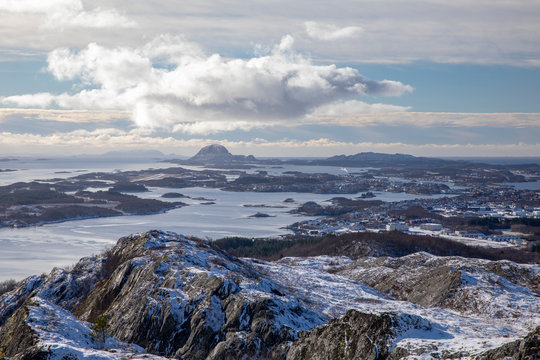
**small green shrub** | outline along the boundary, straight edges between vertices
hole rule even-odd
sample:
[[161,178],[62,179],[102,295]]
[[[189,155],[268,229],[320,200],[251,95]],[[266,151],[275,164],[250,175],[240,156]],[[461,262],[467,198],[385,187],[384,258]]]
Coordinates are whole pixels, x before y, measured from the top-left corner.
[[92,336],[97,340],[104,344],[106,339],[109,334],[109,330],[110,326],[108,322],[108,320],[106,316],[102,314],[94,319],[93,324],[91,327],[92,331]]

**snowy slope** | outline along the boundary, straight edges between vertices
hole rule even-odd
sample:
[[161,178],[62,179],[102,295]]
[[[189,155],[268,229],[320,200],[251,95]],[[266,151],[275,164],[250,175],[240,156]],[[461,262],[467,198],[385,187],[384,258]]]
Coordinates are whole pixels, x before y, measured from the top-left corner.
[[[468,357],[523,336],[540,322],[540,299],[533,289],[539,267],[503,262],[476,261],[458,258],[439,258],[423,253],[401,258],[366,259],[355,262],[346,257],[285,258],[275,262],[235,258],[213,247],[210,243],[167,232],[152,231],[121,238],[116,247],[102,255],[83,259],[70,271],[55,269],[47,276],[27,278],[16,289],[0,297],[0,339],[14,329],[10,320],[25,307],[28,313],[25,322],[37,336],[38,345],[50,350],[52,358],[60,359],[67,354],[83,359],[160,358],[145,352],[173,357],[217,359],[243,357],[284,357],[288,349],[302,334],[342,316],[352,309],[371,314],[392,313],[393,325],[390,338],[384,340],[389,349],[405,349],[416,358],[431,358],[434,353],[457,354]],[[405,289],[426,271],[434,268],[446,270],[456,278],[451,296],[445,295],[436,307],[396,299],[365,284],[371,278],[377,281],[390,278]],[[87,321],[100,314],[108,315],[113,336],[104,346],[92,339]]]
[[[497,279],[504,284],[504,290],[494,294],[495,298],[481,299],[487,305],[497,309],[501,308],[520,309],[511,319],[505,318],[500,319],[493,315],[493,310],[480,312],[469,311],[462,313],[439,308],[427,308],[408,302],[392,299],[363,284],[348,277],[329,273],[327,269],[351,262],[341,257],[332,257],[324,256],[309,258],[285,258],[275,262],[251,261],[259,271],[288,289],[304,303],[330,317],[343,316],[348,309],[356,309],[363,312],[379,314],[390,311],[402,314],[403,324],[401,334],[395,340],[393,346],[406,348],[413,352],[422,349],[435,349],[452,353],[463,351],[468,354],[475,354],[523,336],[540,323],[540,297],[523,287],[502,279]],[[467,277],[468,285],[483,294],[481,290],[486,284],[486,280],[472,275]],[[423,330],[416,329],[409,331],[411,321],[420,321],[422,318],[426,325]]]
[[[387,257],[362,259],[341,269],[339,273],[348,277],[371,285],[395,297],[428,306],[435,306],[453,310],[463,315],[497,323],[506,322],[519,331],[522,327],[531,328],[539,320],[537,316],[540,312],[540,266],[518,264],[508,261],[493,261],[455,257],[440,257],[425,253],[418,253],[398,258]],[[524,320],[516,324],[515,318]]]
[[77,359],[90,359],[94,360],[109,359],[164,359],[161,357],[146,353],[141,347],[133,344],[126,344],[108,336],[104,345],[91,336],[90,324],[78,320],[69,312],[49,302],[38,297],[33,297],[30,302],[29,310],[26,322],[36,334],[40,340],[38,346],[49,353],[48,360]]

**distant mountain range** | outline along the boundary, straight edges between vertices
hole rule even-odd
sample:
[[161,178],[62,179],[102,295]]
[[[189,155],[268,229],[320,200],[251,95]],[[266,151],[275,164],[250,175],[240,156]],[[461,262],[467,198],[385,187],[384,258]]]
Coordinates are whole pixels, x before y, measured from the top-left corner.
[[403,154],[389,154],[369,152],[365,152],[352,155],[339,155],[324,159],[289,159],[285,160],[277,159],[258,159],[251,155],[246,156],[242,155],[233,155],[223,145],[213,144],[204,147],[194,156],[186,160],[180,160],[174,161],[182,164],[205,165],[219,165],[217,166],[230,165],[265,164],[282,164],[305,165],[333,166],[354,167],[374,167],[397,166],[407,166],[453,164],[458,164],[462,165],[468,162],[463,161],[445,160],[433,158],[419,157]]
[[373,167],[396,166],[422,166],[427,165],[434,166],[454,164],[464,165],[467,161],[461,161],[445,160],[436,158],[420,157],[404,154],[391,154],[368,152],[363,152],[352,155],[339,155],[324,159],[314,160],[306,160],[302,161],[315,165],[337,166],[354,167]]
[[503,165],[476,160],[456,159],[446,159],[427,157],[420,157],[399,153],[393,154],[369,152],[363,152],[352,155],[338,155],[327,158],[290,158],[286,159],[272,158],[259,159],[251,155],[232,155],[227,148],[218,144],[213,144],[201,148],[197,154],[188,159],[174,159],[166,161],[183,165],[195,165],[222,168],[247,168],[258,165],[286,165],[319,166],[354,167],[362,168],[364,167],[385,168],[420,169],[424,171],[434,168],[461,169],[477,167],[480,165],[485,168],[505,168],[520,169],[525,167],[540,168],[534,161],[526,161],[519,163],[514,162]]

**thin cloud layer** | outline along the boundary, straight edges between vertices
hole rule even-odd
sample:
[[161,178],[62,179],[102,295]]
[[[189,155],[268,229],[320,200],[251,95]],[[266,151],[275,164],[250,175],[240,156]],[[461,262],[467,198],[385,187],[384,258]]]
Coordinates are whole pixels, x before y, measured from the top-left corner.
[[[320,107],[308,115],[302,121],[285,123],[268,121],[208,121],[185,123],[180,123],[173,126],[172,131],[191,135],[200,134],[213,134],[224,131],[249,130],[271,127],[286,126],[290,128],[298,126],[315,125],[326,125],[343,126],[360,128],[374,126],[406,126],[418,128],[447,128],[451,127],[470,128],[513,129],[526,128],[534,131],[540,127],[540,113],[468,113],[416,112],[408,111],[410,107],[404,107],[385,104],[370,104],[355,100],[349,101],[331,103]],[[127,120],[130,116],[129,112],[118,110],[80,110],[50,109],[0,108],[0,123],[16,118],[29,119],[37,119],[62,123],[110,123],[120,119]]]
[[[477,113],[405,112],[408,108],[401,108],[397,106],[382,104],[364,104],[360,102],[352,101],[339,104],[332,104],[322,107],[312,114],[315,123],[325,123],[346,126],[356,126],[354,127],[385,125],[396,126],[411,126],[419,128],[458,127],[468,128],[485,127],[495,129],[540,128],[540,113]],[[374,107],[377,111],[368,111]],[[360,111],[363,107],[366,111]]]
[[93,28],[124,27],[134,27],[135,23],[119,13],[116,9],[105,9],[97,8],[89,10],[85,9],[81,0],[0,0],[0,11],[24,14],[41,14],[45,15],[45,20],[42,24],[43,27],[50,28],[82,27]]
[[128,113],[122,111],[106,110],[66,110],[44,109],[32,109],[10,108],[0,108],[0,122],[1,124],[4,120],[13,116],[19,116],[25,119],[38,119],[64,123],[85,123],[108,122],[118,119],[124,119],[130,116]]
[[[344,118],[350,118],[362,114],[385,113],[393,112],[400,113],[411,109],[411,107],[398,106],[394,105],[378,103],[374,104],[370,104],[356,100],[348,100],[350,101],[336,102],[318,107],[314,112],[310,114],[310,118],[319,119],[324,118],[340,120]],[[359,124],[362,125],[361,121]]]
[[463,113],[405,112],[396,106],[381,104],[367,105],[371,107],[381,106],[377,112],[364,111],[363,113],[346,110],[349,108],[345,102],[339,112],[332,112],[332,106],[322,108],[312,115],[319,124],[324,122],[344,126],[367,126],[386,125],[397,126],[401,125],[422,128],[453,127],[473,128],[478,127],[488,127],[494,129],[507,129],[530,128],[532,129],[540,127],[540,114],[536,113]]
[[[308,59],[292,50],[294,39],[290,36],[283,37],[270,53],[248,59],[226,59],[217,54],[206,55],[197,44],[189,42],[180,36],[162,35],[142,46],[134,48],[126,47],[109,48],[93,43],[78,52],[64,47],[49,53],[47,70],[58,80],[70,80],[76,82],[80,92],[59,94],[43,93],[4,97],[0,99],[3,105],[29,107],[56,107],[68,109],[109,109],[129,111],[134,122],[141,127],[155,129],[164,129],[194,133],[210,133],[226,129],[248,129],[260,125],[251,123],[272,123],[280,121],[300,120],[321,106],[360,96],[371,95],[398,96],[413,90],[411,86],[389,80],[377,81],[366,79],[355,68],[315,65]],[[229,125],[217,125],[224,121]]]
[[[540,143],[529,144],[525,143],[505,144],[409,144],[402,142],[357,142],[337,141],[323,137],[306,140],[291,140],[269,141],[262,139],[255,139],[247,141],[240,141],[222,140],[217,142],[225,146],[235,154],[252,154],[259,156],[328,156],[345,153],[352,154],[364,151],[370,151],[390,153],[405,153],[423,156],[427,154],[431,156],[469,156],[473,154],[477,156],[519,156],[525,154],[540,154]],[[26,134],[21,134],[9,132],[0,132],[0,146],[6,149],[5,154],[12,155],[36,155],[44,153],[59,155],[89,153],[102,153],[120,148],[125,149],[154,149],[169,153],[173,152],[186,155],[195,154],[201,147],[217,141],[200,138],[188,139],[178,139],[171,137],[156,138],[140,130],[125,131],[117,129],[100,129],[94,131],[80,130],[64,133],[58,133],[50,135]]]
[[[417,0],[346,0],[319,2],[296,0],[292,6],[288,3],[269,5],[267,1],[251,1],[248,7],[239,0],[219,1],[209,0],[183,1],[181,7],[174,0],[140,1],[114,0],[114,8],[89,9],[96,3],[89,0],[0,0],[0,15],[3,21],[0,30],[0,54],[7,58],[6,52],[22,50],[26,53],[43,53],[60,46],[83,47],[91,41],[111,46],[126,45],[136,46],[140,39],[180,30],[190,38],[195,39],[209,49],[224,49],[220,52],[226,56],[249,53],[249,42],[268,44],[283,33],[297,34],[299,49],[310,52],[314,58],[324,61],[352,64],[365,63],[400,63],[423,62],[477,64],[493,64],[534,67],[540,66],[540,18],[540,2],[528,0],[498,1],[488,0],[433,1]],[[77,26],[106,27],[108,31],[73,31]],[[35,24],[64,29],[65,33],[50,30],[44,37],[43,27]],[[357,28],[356,24],[361,24],[362,32]],[[135,24],[136,28],[124,29]],[[10,59],[19,58],[11,54]],[[98,4],[107,4],[102,0]]]
[[249,130],[264,128],[276,125],[276,124],[266,122],[250,121],[200,121],[202,122],[184,123],[180,123],[174,126],[172,130],[174,133],[178,132],[193,135],[206,135],[215,134],[220,132],[241,130],[244,131],[251,131]]
[[344,39],[353,37],[361,33],[364,30],[360,27],[356,26],[349,26],[340,28],[333,24],[324,24],[312,21],[304,22],[306,32],[310,37],[319,40],[326,41],[330,41]]

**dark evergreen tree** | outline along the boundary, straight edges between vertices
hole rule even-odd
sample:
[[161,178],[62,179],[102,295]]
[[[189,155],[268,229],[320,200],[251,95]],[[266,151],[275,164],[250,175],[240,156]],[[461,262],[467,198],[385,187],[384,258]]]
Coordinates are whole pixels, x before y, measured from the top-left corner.
[[104,344],[106,339],[109,334],[109,329],[110,325],[109,324],[106,316],[102,314],[102,315],[98,316],[93,322],[93,325],[91,326],[92,332],[92,336],[102,344]]

